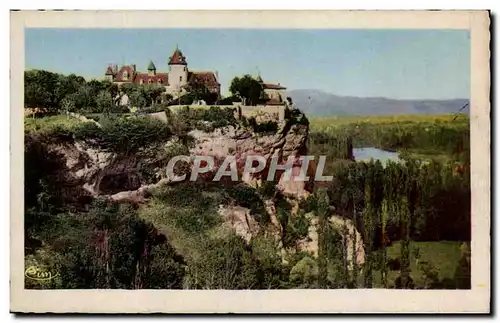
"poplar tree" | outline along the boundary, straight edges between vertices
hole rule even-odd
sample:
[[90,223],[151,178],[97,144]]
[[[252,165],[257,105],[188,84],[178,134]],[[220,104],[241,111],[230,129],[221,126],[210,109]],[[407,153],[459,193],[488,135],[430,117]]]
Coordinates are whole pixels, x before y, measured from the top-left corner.
[[327,252],[327,245],[328,237],[330,226],[328,217],[329,209],[329,199],[326,191],[322,189],[316,192],[315,201],[316,211],[318,218],[318,227],[319,225],[318,234],[318,284],[320,288],[327,288],[328,263]]

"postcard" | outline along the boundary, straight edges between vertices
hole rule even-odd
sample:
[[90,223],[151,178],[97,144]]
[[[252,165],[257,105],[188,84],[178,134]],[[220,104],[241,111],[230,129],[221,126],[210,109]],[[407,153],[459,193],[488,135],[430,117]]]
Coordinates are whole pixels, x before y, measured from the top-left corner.
[[11,16],[11,312],[20,313],[490,313],[490,265],[490,20],[488,11],[12,11]]

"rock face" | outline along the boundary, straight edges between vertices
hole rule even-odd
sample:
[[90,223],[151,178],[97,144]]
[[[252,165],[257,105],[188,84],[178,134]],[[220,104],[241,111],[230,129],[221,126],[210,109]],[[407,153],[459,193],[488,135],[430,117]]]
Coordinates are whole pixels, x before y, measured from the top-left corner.
[[[330,216],[330,222],[333,228],[339,232],[345,240],[347,247],[347,254],[348,268],[352,270],[354,262],[359,266],[364,264],[365,260],[365,256],[363,243],[363,239],[359,231],[358,232],[351,220],[342,218],[336,215]],[[298,242],[298,249],[301,251],[305,251],[317,257],[318,253],[318,218],[308,214],[310,221],[309,233],[307,238]],[[352,255],[354,250],[355,256]]]
[[[193,155],[207,155],[213,157],[216,161],[225,159],[228,156],[235,156],[238,169],[239,177],[241,180],[251,185],[255,185],[259,180],[267,178],[272,156],[277,158],[278,163],[283,165],[287,162],[288,158],[306,154],[307,150],[306,144],[308,133],[308,126],[301,124],[292,124],[284,120],[279,126],[278,132],[272,133],[256,133],[243,129],[238,129],[232,126],[218,129],[216,131],[209,133],[198,130],[191,131],[189,134],[195,139],[195,146],[189,151]],[[278,188],[285,193],[300,197],[306,193],[306,182],[288,181],[283,180],[283,171],[277,171],[273,180],[280,183]],[[267,162],[265,169],[259,173],[252,176],[243,173],[246,160],[250,156],[260,156],[265,158]],[[302,164],[297,159],[294,163],[294,173],[298,175],[298,170]]]
[[219,213],[225,221],[225,225],[235,230],[236,234],[242,237],[249,243],[252,237],[260,231],[260,227],[253,217],[250,214],[250,209],[238,206],[227,206],[219,205]]
[[[71,201],[99,196],[105,196],[113,200],[139,203],[143,202],[151,190],[159,186],[172,183],[164,171],[165,161],[160,159],[169,156],[168,151],[176,151],[179,139],[172,139],[153,152],[140,151],[133,154],[119,154],[96,149],[83,142],[49,140],[45,142],[35,138],[29,140],[45,147],[46,151],[38,155],[57,160],[55,180],[65,193],[60,195],[74,197]],[[208,155],[220,160],[233,155],[236,159],[238,172],[242,173],[247,156],[261,156],[269,161],[271,157],[277,157],[279,163],[285,164],[289,157],[294,157],[291,180],[286,180],[284,172],[278,172],[273,179],[277,189],[289,200],[292,206],[291,216],[298,213],[298,201],[309,194],[310,187],[307,182],[293,180],[299,173],[302,164],[295,157],[307,154],[308,125],[284,120],[279,123],[278,131],[256,133],[247,129],[232,127],[220,128],[211,133],[195,130],[189,133],[194,139],[195,145],[188,153],[192,155]],[[250,209],[239,206],[220,206],[219,213],[224,220],[224,225],[232,229],[248,242],[262,229],[250,213]],[[335,216],[331,218],[332,226],[339,230],[348,243],[348,258],[350,263],[355,259],[358,264],[364,264],[364,253],[362,237],[350,221]],[[317,219],[312,218],[308,238],[298,243],[298,249],[317,255]],[[283,236],[283,229],[277,217],[276,206],[271,198],[263,202],[273,228],[272,232],[278,240]],[[266,163],[264,170],[254,176],[239,176],[240,180],[250,185],[257,185],[267,178],[270,164]],[[148,170],[151,176],[146,178],[143,168]],[[347,234],[343,233],[343,227],[347,227]],[[355,248],[356,257],[353,257],[353,248]],[[354,236],[356,236],[356,243],[353,247]]]

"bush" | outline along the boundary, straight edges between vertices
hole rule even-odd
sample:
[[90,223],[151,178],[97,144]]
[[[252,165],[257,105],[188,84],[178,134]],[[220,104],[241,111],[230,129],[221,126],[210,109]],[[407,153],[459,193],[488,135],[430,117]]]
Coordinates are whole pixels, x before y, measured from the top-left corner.
[[401,268],[401,263],[399,258],[393,258],[388,260],[387,265],[388,269],[392,271],[399,271]]
[[313,288],[317,285],[318,273],[318,266],[315,260],[314,260],[308,256],[306,256],[299,261],[290,271],[290,282],[299,288]]
[[283,241],[284,246],[291,246],[295,244],[297,240],[305,238],[308,236],[309,232],[310,221],[305,215],[302,211],[300,214],[293,216],[289,217],[288,223],[286,227],[285,233],[284,242]]
[[[44,239],[44,246],[52,256],[51,269],[60,274],[57,281],[57,286],[45,286],[45,288],[81,289],[112,288],[129,289],[152,288],[180,288],[184,275],[184,262],[174,251],[167,241],[165,236],[161,234],[150,224],[139,218],[134,208],[125,204],[117,204],[99,200],[90,206],[89,211],[76,214],[64,213],[57,215],[52,215],[52,224],[48,227],[40,227],[36,233]],[[40,251],[35,256],[40,256]]]
[[199,260],[191,266],[189,274],[189,287],[199,289],[260,289],[262,284],[260,267],[257,260],[253,257],[252,252],[241,237],[234,235],[229,236],[229,237],[208,241],[206,251]]
[[275,121],[270,121],[263,123],[257,123],[255,117],[251,117],[247,120],[250,126],[253,130],[253,132],[258,133],[276,133],[279,127],[277,122]]
[[102,149],[122,153],[130,153],[135,152],[141,148],[165,142],[170,138],[171,132],[167,124],[162,121],[148,117],[130,117],[128,118],[118,118],[108,119],[101,121],[102,128],[93,123],[85,123],[75,129],[75,139],[85,141]]
[[224,98],[220,100],[219,99],[219,104],[222,105],[232,105],[234,101],[235,102],[241,102],[241,100],[237,97],[233,96],[229,96],[229,97]]

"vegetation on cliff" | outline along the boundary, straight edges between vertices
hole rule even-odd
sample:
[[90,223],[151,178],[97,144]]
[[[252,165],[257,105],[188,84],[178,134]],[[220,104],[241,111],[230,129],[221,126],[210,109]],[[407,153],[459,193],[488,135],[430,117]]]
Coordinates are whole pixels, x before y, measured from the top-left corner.
[[[97,123],[80,121],[67,115],[56,115],[62,106],[68,107],[67,95],[74,95],[85,87],[80,79],[73,77],[53,79],[43,73],[35,76],[54,86],[51,97],[39,97],[38,89],[30,84],[26,90],[29,104],[55,107],[52,116],[25,118],[25,266],[46,267],[59,274],[54,280],[40,282],[26,279],[26,288],[80,288],[245,289],[300,288],[470,288],[470,205],[469,124],[463,116],[449,117],[371,118],[310,121],[297,109],[287,109],[284,123],[235,118],[234,110],[215,107],[200,109],[180,108],[174,112],[167,109],[168,122],[131,114],[101,113]],[[229,128],[243,129],[248,138],[273,138],[284,146],[284,133],[296,131],[300,127],[300,136],[308,136],[307,147],[300,137],[290,144],[292,152],[328,157],[323,175],[333,175],[333,182],[319,182],[303,200],[283,193],[274,181],[252,186],[243,182],[213,182],[209,179],[154,187],[139,200],[114,201],[109,195],[133,190],[130,182],[138,176],[142,185],[159,182],[158,173],[175,154],[188,154],[194,145],[193,130],[224,133]],[[356,162],[353,157],[353,147],[371,146],[402,152],[402,163]],[[84,156],[76,156],[70,160],[64,156],[79,155],[74,143],[82,143],[96,155],[113,156],[114,160],[97,169],[97,173],[85,173],[86,167],[80,165],[81,177],[76,177],[70,169],[86,162]],[[357,232],[359,232],[364,255],[361,263],[357,261]],[[110,97],[97,91],[96,109]],[[96,184],[97,192],[107,196],[91,195],[84,185]],[[355,226],[354,235],[348,231],[347,220]],[[430,158],[437,153],[447,158]],[[57,88],[68,88],[66,95]],[[264,142],[271,147],[277,142]]]

